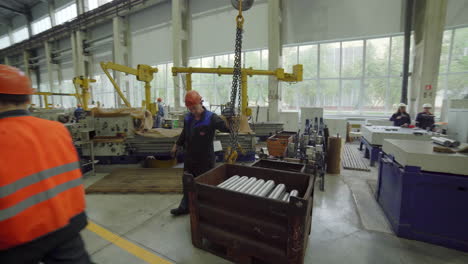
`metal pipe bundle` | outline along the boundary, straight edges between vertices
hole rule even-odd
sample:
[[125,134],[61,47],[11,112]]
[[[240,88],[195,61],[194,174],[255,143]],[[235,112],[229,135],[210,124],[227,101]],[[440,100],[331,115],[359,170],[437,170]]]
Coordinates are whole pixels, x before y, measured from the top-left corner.
[[262,188],[255,193],[253,194],[255,195],[263,197],[265,197],[274,187],[275,182],[272,180],[270,180],[266,182]]
[[265,183],[266,182],[262,179],[260,179],[255,182],[255,183],[250,189],[245,192],[248,194],[253,194],[257,192],[258,190],[262,188]]
[[279,184],[275,186],[275,182],[272,180],[267,181],[253,177],[234,175],[216,186],[218,187],[230,190],[248,194],[282,201],[289,202],[291,196],[295,196],[297,197],[300,193],[296,190],[292,190],[290,193],[286,192],[286,184]]
[[245,182],[245,183],[234,190],[234,191],[243,192],[244,192],[249,188],[255,183],[257,179],[254,177],[250,178]]
[[434,143],[447,147],[456,147],[460,146],[460,142],[448,138],[438,137],[431,137]]
[[233,190],[235,189],[241,185],[246,181],[248,180],[248,177],[247,176],[243,176],[237,180],[230,185],[225,188],[228,189]]
[[275,188],[270,194],[268,197],[269,198],[274,199],[278,199],[284,191],[286,187],[284,184],[278,184]]
[[236,180],[240,178],[238,177],[240,176],[237,175],[233,176],[229,178],[223,182],[216,186],[222,188],[223,188],[231,183]]

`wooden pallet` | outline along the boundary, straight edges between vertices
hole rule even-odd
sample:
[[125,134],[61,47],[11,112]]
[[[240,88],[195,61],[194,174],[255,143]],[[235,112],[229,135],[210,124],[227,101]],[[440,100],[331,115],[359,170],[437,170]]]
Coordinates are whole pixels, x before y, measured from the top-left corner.
[[344,147],[342,155],[342,165],[344,169],[362,171],[370,171],[370,169],[366,162],[362,157],[357,145],[355,144],[345,144]]
[[169,168],[171,169],[155,168],[121,168],[115,170],[97,182],[86,188],[86,193],[90,194],[91,193],[182,193],[182,181],[183,169],[177,169]]

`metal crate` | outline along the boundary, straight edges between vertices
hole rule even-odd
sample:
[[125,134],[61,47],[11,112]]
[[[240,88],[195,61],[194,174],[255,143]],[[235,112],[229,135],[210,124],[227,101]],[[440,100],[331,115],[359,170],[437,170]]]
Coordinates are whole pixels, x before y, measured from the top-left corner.
[[287,171],[292,172],[297,172],[304,173],[306,169],[306,164],[288,162],[275,160],[264,159],[260,159],[251,165],[253,167],[258,167],[271,169]]
[[[184,173],[184,184],[189,196],[191,224],[192,243],[196,247],[204,249],[236,263],[289,263],[298,264],[303,262],[311,227],[315,175],[310,174],[296,173],[245,166],[225,164],[195,178],[190,174]],[[216,186],[233,175],[244,175],[285,184],[288,191],[295,189],[299,191],[298,197],[291,197],[290,202],[279,201],[220,188]]]

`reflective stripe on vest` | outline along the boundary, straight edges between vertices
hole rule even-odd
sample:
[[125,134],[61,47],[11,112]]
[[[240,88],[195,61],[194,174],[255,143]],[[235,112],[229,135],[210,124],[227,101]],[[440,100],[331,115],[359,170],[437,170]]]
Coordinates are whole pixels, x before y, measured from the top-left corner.
[[[45,179],[67,172],[80,168],[79,162],[73,162],[68,164],[67,164],[49,169],[30,175],[5,186],[0,186],[0,199],[5,197],[19,190],[28,186],[39,182]],[[1,216],[0,219],[1,222]]]
[[[0,210],[0,222],[16,215],[28,208],[36,204],[47,200],[62,192],[80,185],[83,181],[79,178],[74,180],[58,185],[50,189],[32,196],[12,206],[2,210]],[[0,187],[0,199],[5,197],[19,190],[28,186],[57,175],[79,169],[79,162],[74,162],[46,170],[30,175],[8,185]]]

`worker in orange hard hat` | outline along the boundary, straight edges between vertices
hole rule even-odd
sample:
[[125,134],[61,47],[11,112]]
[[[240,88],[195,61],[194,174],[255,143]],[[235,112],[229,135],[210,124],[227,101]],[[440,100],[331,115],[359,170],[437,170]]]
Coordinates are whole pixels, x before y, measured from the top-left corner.
[[162,127],[162,123],[164,116],[164,107],[162,102],[162,98],[157,98],[158,112],[156,116],[155,117],[154,127],[158,128]]
[[30,116],[27,110],[34,92],[28,77],[18,69],[0,64],[0,150],[0,209],[0,264],[57,263],[91,263],[79,232],[87,225],[87,217],[85,213],[85,202],[79,160],[68,130],[60,123]]
[[[172,150],[171,154],[175,157],[178,147],[183,147],[185,152],[184,161],[184,171],[191,173],[196,177],[215,167],[215,157],[213,143],[216,129],[225,132],[230,132],[224,120],[214,113],[207,110],[202,104],[202,98],[198,92],[192,90],[188,92],[185,97],[185,104],[189,111],[184,118],[184,127],[182,132]],[[184,195],[178,208],[171,210],[171,214],[176,216],[189,213],[188,202],[188,196],[186,190],[184,190]]]

